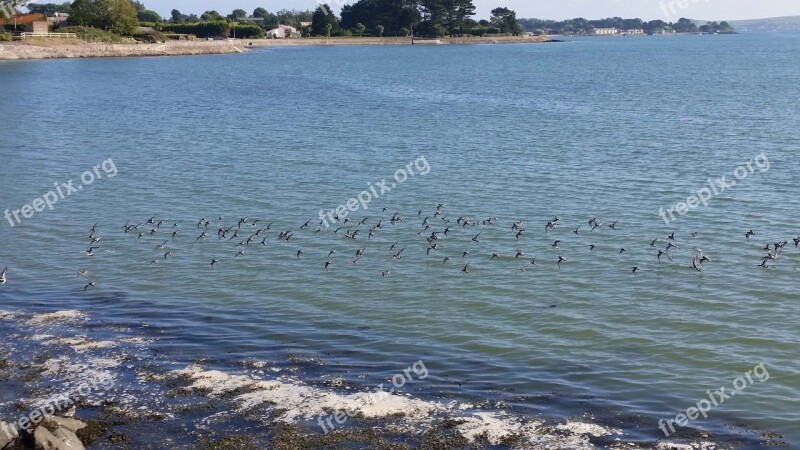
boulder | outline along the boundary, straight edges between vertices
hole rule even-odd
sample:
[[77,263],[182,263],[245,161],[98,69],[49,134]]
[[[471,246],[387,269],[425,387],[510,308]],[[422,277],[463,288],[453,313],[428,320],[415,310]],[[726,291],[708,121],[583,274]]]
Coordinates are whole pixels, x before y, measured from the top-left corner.
[[85,450],[84,446],[80,440],[73,431],[69,430],[65,428],[58,428],[52,434],[62,441],[62,445],[57,450]]
[[85,450],[85,448],[74,432],[66,428],[60,427],[56,428],[53,432],[49,431],[45,426],[39,426],[34,432],[35,449],[40,450]]
[[16,439],[17,435],[13,425],[0,421],[0,449],[4,448]]
[[43,427],[38,427],[34,432],[35,449],[40,450],[60,450],[59,446],[63,443],[47,429]]
[[46,416],[41,424],[51,431],[54,431],[60,427],[76,433],[80,429],[87,427],[87,424],[78,420],[66,417]]

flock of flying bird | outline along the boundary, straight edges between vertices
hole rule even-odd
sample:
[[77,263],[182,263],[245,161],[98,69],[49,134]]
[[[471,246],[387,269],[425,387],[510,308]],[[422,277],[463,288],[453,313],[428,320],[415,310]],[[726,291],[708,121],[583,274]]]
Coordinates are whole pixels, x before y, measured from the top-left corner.
[[[273,230],[273,223],[245,217],[239,218],[234,224],[224,225],[224,219],[220,216],[212,228],[212,220],[204,218],[196,223],[196,236],[188,239],[196,243],[211,239],[235,243],[234,260],[245,257],[252,248],[267,247],[271,238],[290,246],[295,240],[295,236],[311,233],[312,218],[299,227],[286,230]],[[498,225],[495,216],[484,220],[472,220],[466,216],[451,218],[445,212],[446,205],[441,203],[436,206],[432,216],[423,216],[423,210],[418,210],[417,217],[422,223],[416,235],[426,241],[426,258],[433,258],[437,252],[444,252],[445,243],[455,235],[461,233],[460,244],[469,246],[480,243],[486,227]],[[358,219],[334,217],[336,221],[331,231],[323,219],[313,234],[328,233],[343,241],[358,241],[354,246],[352,264],[358,264],[366,254],[369,246],[382,244],[372,238],[386,229],[406,221],[398,212],[385,219],[387,208],[383,208],[380,217],[373,219],[371,226],[369,216]],[[147,241],[157,239],[155,250],[160,255],[148,263],[157,264],[176,255],[176,241],[184,240],[184,230],[176,223],[169,224],[153,215],[144,222],[132,224],[129,220],[122,228],[123,233]],[[678,248],[676,236],[674,231],[662,240],[667,244],[664,248],[656,247],[661,239],[654,239],[649,243],[658,264],[665,258],[674,263],[671,251]],[[765,254],[759,267],[766,269],[779,258],[788,240],[764,246]],[[618,231],[618,220],[606,225],[597,218],[588,220],[588,231],[582,231],[582,225],[571,231],[575,235],[593,233],[596,229]],[[82,252],[90,258],[102,247],[96,223],[85,236],[90,246]],[[442,265],[460,257],[462,266],[458,266],[463,273],[470,273],[470,249],[443,256]],[[513,236],[517,242],[531,234],[524,220],[511,222],[509,239]],[[688,267],[696,271],[702,271],[704,263],[712,261],[699,247],[693,246],[693,258]],[[389,246],[384,256],[386,260],[402,260],[407,247],[398,240]],[[559,270],[570,259],[558,253],[563,237],[548,244],[549,250],[555,252],[552,260]],[[337,250],[342,251],[342,245],[324,251],[327,256],[321,268],[327,271],[331,270]],[[490,261],[512,258],[518,260],[526,255],[518,248],[507,257],[499,253],[485,254]],[[562,221],[556,216],[543,226],[546,235],[562,227]],[[524,272],[537,265],[537,258],[532,259],[518,270]],[[298,260],[304,257],[305,251],[301,248],[292,251],[292,256]],[[0,285],[7,282],[7,266],[0,275]],[[82,269],[77,272],[77,277],[89,277],[89,269]],[[97,286],[97,281],[87,281],[84,291]],[[752,229],[744,234],[746,241],[757,235]],[[219,257],[209,259],[211,268],[222,261]],[[629,266],[634,276],[641,271],[640,266]],[[381,277],[391,275],[391,269],[380,270]],[[800,236],[792,239],[795,247],[800,247]],[[466,232],[466,228],[481,227],[478,231]],[[597,245],[589,244],[588,251],[594,252]],[[619,248],[618,255],[625,253],[627,248]],[[697,237],[698,233],[692,233],[691,237]],[[104,250],[111,253],[115,250]]]

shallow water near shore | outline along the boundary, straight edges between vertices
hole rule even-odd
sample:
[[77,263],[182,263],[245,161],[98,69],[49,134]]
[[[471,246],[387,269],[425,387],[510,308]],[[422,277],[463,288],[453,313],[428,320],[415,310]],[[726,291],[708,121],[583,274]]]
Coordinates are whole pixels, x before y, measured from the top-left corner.
[[[669,420],[762,363],[769,372],[672,438],[676,442],[716,442],[723,448],[768,448],[782,443],[800,445],[797,266],[800,254],[790,239],[799,236],[796,151],[800,137],[795,91],[800,34],[583,39],[555,45],[269,48],[242,55],[0,63],[0,83],[8,94],[0,107],[8,139],[0,147],[0,209],[16,210],[60,185],[99,165],[92,183],[20,223],[0,222],[0,265],[9,265],[9,283],[0,287],[0,309],[10,314],[0,324],[7,358],[23,365],[26,348],[47,358],[88,359],[115,376],[130,408],[171,409],[144,399],[170,389],[168,374],[179,370],[186,389],[208,394],[199,383],[207,371],[290,381],[340,395],[372,388],[422,360],[430,375],[403,385],[404,399],[473,406],[445,412],[452,418],[502,412],[507,420],[543,419],[553,428],[576,421],[615,430],[605,438],[576,433],[600,448],[612,448],[614,438],[652,448],[664,437],[657,420]],[[659,215],[704,187],[762,154],[770,162],[667,226]],[[342,223],[317,233],[320,211],[328,212],[384,179],[396,186]],[[25,381],[2,381],[1,418],[12,419],[15,401],[46,396],[51,381],[75,372],[54,370],[27,387]],[[164,429],[192,428],[228,406],[166,418]],[[439,202],[453,229],[429,257],[425,237],[447,226],[436,213]],[[238,420],[225,421],[218,430],[263,430],[250,409]],[[790,242],[769,270],[759,268],[765,243]],[[78,321],[28,322],[42,314],[70,310],[81,313]],[[217,240],[217,228],[234,226],[246,216],[237,240]],[[674,263],[655,260],[675,230]],[[93,258],[83,254],[94,223],[101,240]],[[700,273],[690,268],[696,246],[711,258]],[[152,223],[123,233],[125,223],[141,224],[154,215],[165,223],[151,236]],[[260,390],[221,377],[234,388],[229,396]],[[462,227],[454,223],[459,216],[497,222]],[[271,222],[272,228],[247,246],[236,245]],[[412,167],[417,173],[401,183],[393,178],[396,170]],[[209,219],[208,238],[197,241],[199,219]],[[423,175],[413,163],[423,156],[431,171]],[[524,219],[526,232],[517,239],[511,226]],[[557,215],[563,225],[547,231],[544,224]],[[587,222],[595,216],[606,225],[592,232]],[[112,178],[101,165],[110,159],[118,171]],[[341,239],[347,230],[361,229],[357,240]],[[382,227],[368,240],[368,229],[382,219]],[[295,233],[288,243],[277,236],[286,229]],[[353,265],[354,251],[365,247],[363,258]],[[281,418],[276,411],[258,411],[264,417]],[[306,430],[321,432],[312,416]],[[427,216],[432,228],[418,235]],[[389,224],[395,211],[403,221]]]

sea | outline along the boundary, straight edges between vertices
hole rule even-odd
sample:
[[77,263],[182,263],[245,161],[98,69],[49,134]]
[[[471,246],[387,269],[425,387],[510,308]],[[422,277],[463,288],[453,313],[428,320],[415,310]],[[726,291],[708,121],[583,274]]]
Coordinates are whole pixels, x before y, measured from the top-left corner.
[[[293,425],[305,437],[343,429],[375,429],[389,442],[417,445],[432,430],[455,430],[455,448],[671,448],[800,448],[800,249],[799,146],[800,33],[573,38],[544,44],[268,47],[233,55],[0,62],[0,268],[7,266],[7,282],[0,286],[0,418],[10,422],[50,396],[75,390],[90,377],[108,377],[115,387],[81,392],[77,416],[101,418],[111,404],[117,414],[147,411],[147,415],[109,429],[133,448],[192,448],[205,438],[235,435],[256,439],[256,448],[276,448],[275,431]],[[324,420],[344,404],[356,410],[345,422]],[[89,447],[117,449],[107,434]],[[380,448],[342,440],[337,448]],[[392,389],[375,403],[363,393]]]

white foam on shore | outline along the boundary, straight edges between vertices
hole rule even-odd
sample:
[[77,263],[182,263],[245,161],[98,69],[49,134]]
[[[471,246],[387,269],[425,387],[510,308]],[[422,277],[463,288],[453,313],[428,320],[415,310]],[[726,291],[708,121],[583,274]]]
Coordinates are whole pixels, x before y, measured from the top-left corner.
[[15,318],[15,314],[11,312],[7,311],[0,310],[0,320],[12,320]]
[[[527,449],[532,445],[544,445],[551,449],[591,449],[596,448],[589,443],[588,436],[602,436],[621,433],[598,425],[579,423],[569,423],[558,427],[557,433],[553,428],[544,426],[541,421],[531,421],[505,413],[478,410],[469,405],[455,403],[445,404],[381,392],[362,392],[344,395],[310,386],[300,381],[285,377],[275,380],[266,380],[254,375],[235,375],[216,370],[204,370],[200,365],[191,365],[184,369],[169,372],[168,377],[187,377],[191,383],[190,388],[203,392],[213,398],[236,392],[246,391],[233,398],[240,412],[246,412],[265,404],[274,405],[274,409],[281,412],[275,419],[290,423],[302,420],[326,419],[332,412],[341,411],[349,415],[373,419],[390,418],[406,431],[422,432],[438,418],[448,418],[462,423],[455,428],[469,441],[486,438],[492,445],[498,445],[505,439],[519,438]],[[399,428],[395,423],[390,428]]]
[[116,384],[116,376],[114,371],[121,363],[111,358],[90,358],[83,362],[79,363],[66,356],[46,360],[41,366],[43,378],[51,378],[58,381],[49,398],[45,399],[39,398],[30,398],[25,402],[36,408],[42,408],[53,403],[56,398],[78,395],[86,404],[99,404],[106,396],[106,386],[112,386]]
[[457,426],[459,433],[471,442],[475,442],[479,437],[484,437],[493,445],[498,445],[503,439],[516,434],[522,434],[522,424],[518,422],[512,421],[498,413],[490,412],[477,412],[473,416],[458,418],[464,422]]
[[117,346],[117,342],[111,341],[93,341],[88,337],[84,335],[78,335],[67,338],[60,338],[56,336],[48,334],[36,334],[30,339],[42,342],[49,345],[64,345],[69,346],[78,353],[82,353],[95,350],[113,348]]
[[74,322],[87,320],[87,316],[79,311],[75,310],[67,310],[35,315],[24,324],[31,326],[41,326],[55,322]]
[[275,404],[286,410],[279,419],[286,422],[292,422],[300,418],[310,419],[316,416],[327,414],[332,411],[347,411],[368,418],[376,418],[400,414],[409,417],[425,417],[438,409],[437,405],[386,393],[364,392],[344,396],[310,387],[298,381],[285,378],[281,380],[265,380],[244,375],[232,375],[219,371],[204,371],[200,366],[194,365],[185,369],[172,372],[175,376],[188,376],[193,382],[190,388],[209,392],[210,396],[217,397],[233,391],[242,390],[251,391],[235,397],[242,411],[246,411],[265,403]]
[[126,338],[122,338],[118,340],[121,343],[134,344],[132,345],[142,346],[150,344],[156,341],[155,339],[148,339],[141,337],[130,337]]
[[[559,430],[568,430],[575,434],[590,435],[596,437],[606,436],[612,434],[613,431],[598,425],[594,424],[579,422],[569,422],[558,426]],[[613,430],[616,434],[621,434],[618,430]]]
[[54,340],[59,339],[55,336],[50,334],[36,334],[30,337],[30,339],[36,341],[45,342]]
[[121,365],[121,362],[114,359],[106,358],[89,358],[86,362],[80,363],[73,362],[70,358],[63,356],[62,357],[50,359],[43,363],[43,376],[52,376],[74,381],[83,381],[86,379],[105,379],[113,377],[111,370]]
[[710,442],[701,442],[686,444],[675,443],[667,441],[659,441],[656,447],[657,450],[724,450],[723,448],[714,443]]

